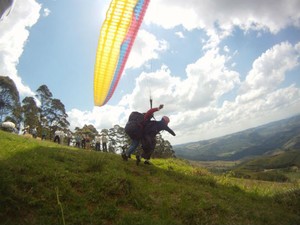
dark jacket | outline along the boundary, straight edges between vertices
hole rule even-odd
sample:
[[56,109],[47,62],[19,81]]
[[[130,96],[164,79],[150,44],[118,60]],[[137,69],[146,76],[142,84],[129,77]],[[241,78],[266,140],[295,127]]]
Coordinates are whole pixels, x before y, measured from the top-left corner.
[[174,136],[176,135],[173,130],[168,127],[166,123],[162,120],[158,121],[150,121],[145,124],[144,129],[144,135],[148,135],[152,137],[155,137],[159,132],[163,130],[167,131]]
[[143,150],[142,157],[149,160],[155,148],[156,144],[156,136],[160,131],[165,130],[167,131],[174,136],[176,135],[173,130],[168,127],[166,123],[163,120],[159,121],[148,121],[144,128],[144,134],[141,140]]
[[158,111],[160,109],[158,108],[153,108],[144,113],[140,113],[135,111],[130,114],[128,121],[126,124],[125,129],[126,134],[133,140],[139,140],[142,138],[143,134],[144,126],[150,121],[153,116],[154,112]]

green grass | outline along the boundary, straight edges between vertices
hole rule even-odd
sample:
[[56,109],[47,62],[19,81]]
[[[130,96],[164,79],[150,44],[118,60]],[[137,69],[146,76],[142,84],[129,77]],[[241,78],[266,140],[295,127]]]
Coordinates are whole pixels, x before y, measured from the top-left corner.
[[256,182],[246,185],[245,180],[233,178],[226,176],[217,176],[198,166],[191,166],[187,161],[179,159],[159,159],[151,160],[153,165],[149,166],[143,164],[136,166],[134,160],[122,161],[120,156],[114,154],[90,151],[57,145],[51,142],[41,141],[22,137],[0,131],[0,224],[115,224],[119,225],[150,224],[166,225],[171,224],[290,224],[300,224],[300,192],[297,185],[287,182],[285,187],[280,183],[270,182],[262,183]]

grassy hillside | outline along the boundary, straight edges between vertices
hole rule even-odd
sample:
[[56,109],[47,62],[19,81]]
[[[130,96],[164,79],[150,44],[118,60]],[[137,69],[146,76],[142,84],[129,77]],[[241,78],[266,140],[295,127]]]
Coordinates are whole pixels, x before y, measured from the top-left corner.
[[290,150],[288,151],[282,151],[270,156],[264,156],[253,159],[248,160],[236,166],[232,170],[236,177],[242,177],[254,179],[274,181],[279,181],[284,182],[289,181],[293,182],[296,180],[300,179],[300,150]]
[[281,183],[248,181],[222,176],[215,176],[201,168],[191,166],[187,161],[178,159],[162,160],[158,159],[152,160],[153,165],[149,166],[143,164],[136,166],[134,160],[122,161],[119,155],[84,150],[65,147],[49,142],[44,142],[6,133],[0,131],[0,224],[118,224],[122,225],[147,224],[272,224],[300,224],[300,196],[299,183]]

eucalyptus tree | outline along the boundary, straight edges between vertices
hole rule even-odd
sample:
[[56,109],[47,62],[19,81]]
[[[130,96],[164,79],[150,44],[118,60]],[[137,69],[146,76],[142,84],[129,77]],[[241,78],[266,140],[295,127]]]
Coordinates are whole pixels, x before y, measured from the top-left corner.
[[62,129],[66,129],[68,128],[70,124],[67,119],[68,116],[65,110],[65,107],[63,103],[58,99],[52,99],[51,102],[50,109],[46,115],[46,116],[48,119],[48,123],[50,128],[55,129],[57,128]]
[[63,103],[58,99],[54,99],[52,94],[48,87],[46,85],[42,85],[37,89],[36,93],[36,97],[40,102],[40,119],[42,123],[43,126],[48,128],[50,131],[50,138],[56,129],[68,129],[69,125],[70,125],[67,119],[68,116],[65,110],[65,107]]
[[94,139],[97,134],[98,136],[98,132],[96,128],[92,125],[85,125],[81,128],[77,127],[75,129],[75,134],[78,135],[83,136],[81,135],[87,136],[91,139]]
[[120,153],[122,151],[122,147],[125,145],[128,145],[129,141],[129,137],[126,135],[125,130],[124,128],[118,125],[114,125],[114,127],[109,129],[108,132],[110,151],[112,151],[116,153]]
[[36,96],[39,100],[40,102],[40,106],[41,110],[46,111],[50,108],[51,104],[51,100],[53,96],[51,92],[47,86],[48,85],[41,85],[36,91]]
[[36,98],[39,100],[40,104],[40,121],[41,125],[46,132],[47,133],[50,135],[50,139],[51,137],[51,132],[49,118],[49,114],[51,110],[52,93],[46,85],[41,85],[36,91]]
[[117,134],[116,136],[117,132],[116,129],[112,128],[111,128],[109,129],[108,130],[108,139],[109,143],[108,144],[108,148],[109,152],[115,153],[117,148],[117,143],[116,138],[117,140]]
[[156,146],[154,151],[152,155],[152,157],[157,158],[171,158],[176,157],[171,144],[168,140],[165,140],[163,139],[161,134],[158,134],[156,137]]
[[35,99],[32,97],[25,97],[22,102],[22,106],[23,118],[24,127],[29,126],[30,128],[34,128],[34,127],[38,128],[39,132],[41,132],[41,126],[39,118],[39,112],[40,110],[36,103]]
[[13,122],[17,124],[17,126],[19,126],[21,121],[21,109],[20,102],[19,93],[15,84],[13,80],[10,78],[6,76],[0,76],[0,122],[6,120],[4,119],[8,118]]

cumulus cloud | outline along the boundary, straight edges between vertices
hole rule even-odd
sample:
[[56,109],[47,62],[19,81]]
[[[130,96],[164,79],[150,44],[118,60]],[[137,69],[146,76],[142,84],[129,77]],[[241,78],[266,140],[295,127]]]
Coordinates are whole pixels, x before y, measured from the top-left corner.
[[181,32],[174,32],[176,33],[174,34],[180,38],[184,38],[184,34]]
[[297,45],[293,47],[289,42],[285,42],[276,45],[262,54],[259,58],[254,61],[252,70],[248,74],[245,81],[241,87],[240,91],[241,93],[237,98],[239,102],[248,101],[261,97],[278,88],[278,87],[285,79],[287,72],[295,68],[299,63],[299,57],[300,53],[297,49]]
[[217,113],[213,119],[204,121],[203,123],[199,123],[198,131],[206,131],[200,135],[202,139],[209,138],[239,131],[248,128],[257,126],[261,124],[288,117],[299,113],[300,103],[300,89],[294,84],[284,87],[282,85],[288,72],[298,67],[300,54],[297,47],[298,43],[294,46],[286,42],[275,45],[269,49],[254,61],[252,68],[249,72],[245,80],[241,81],[240,85],[236,84],[240,91],[233,101],[224,101],[221,107],[213,107]]
[[99,129],[99,131],[104,128],[110,128],[114,125],[119,124],[123,124],[122,117],[125,111],[124,107],[118,106],[112,106],[106,105],[102,107],[94,107],[92,111],[82,111],[77,109],[73,109],[68,112],[68,118],[71,122],[72,120],[71,127],[69,127],[73,130],[77,127],[82,127],[85,125],[93,124],[95,127]]
[[137,37],[134,44],[126,65],[126,68],[136,68],[140,67],[147,62],[152,59],[156,59],[159,57],[159,53],[163,52],[163,51],[167,50],[168,46],[167,42],[164,40],[158,40],[157,37],[150,33],[145,30],[140,30],[138,33]]
[[13,9],[8,17],[4,20],[0,22],[0,30],[5,30],[5,32],[0,32],[0,75],[5,76],[9,76],[15,83],[18,89],[20,94],[24,96],[30,96],[34,95],[33,91],[27,85],[22,82],[21,76],[18,72],[16,68],[18,64],[20,56],[21,56],[24,50],[24,46],[29,36],[29,30],[38,20],[41,7],[36,1],[32,0],[24,0],[20,1],[16,1]]
[[215,103],[221,96],[230,91],[240,82],[238,73],[229,69],[226,65],[226,58],[224,55],[220,55],[218,49],[212,49],[214,50],[207,51],[203,57],[193,64],[188,65],[186,70],[188,78],[184,81],[183,81],[181,86],[182,90],[179,95],[186,107],[191,108],[196,108],[208,106]]
[[49,16],[51,12],[50,9],[46,8],[44,8],[43,11],[43,16],[45,17]]
[[296,0],[278,0],[275,4],[273,0],[258,1],[260,0],[248,1],[224,0],[222,1],[200,0],[191,0],[187,1],[177,0],[158,0],[150,3],[145,19],[146,23],[154,23],[167,29],[171,29],[179,25],[183,26],[186,30],[199,29],[204,29],[210,37],[206,47],[214,47],[218,45],[221,39],[231,34],[234,27],[238,27],[246,31],[249,30],[264,30],[275,34],[281,30],[289,26],[293,26],[300,27],[300,2]]

